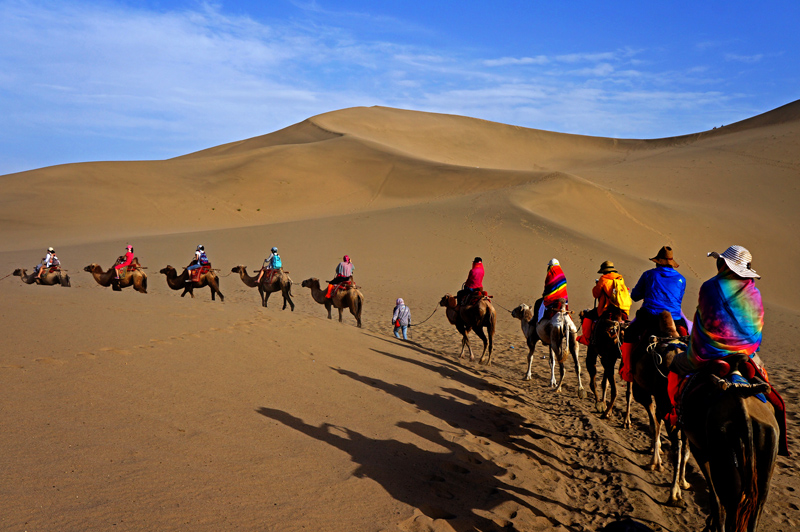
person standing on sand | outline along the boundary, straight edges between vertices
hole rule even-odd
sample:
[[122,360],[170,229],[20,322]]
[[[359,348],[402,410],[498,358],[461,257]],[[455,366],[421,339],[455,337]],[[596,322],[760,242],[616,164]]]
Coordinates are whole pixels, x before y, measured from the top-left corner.
[[396,338],[400,339],[400,332],[402,331],[402,340],[408,340],[407,335],[407,330],[410,325],[410,309],[404,304],[404,300],[401,298],[396,299],[396,306],[394,309],[392,319],[392,323],[394,327],[394,334]]

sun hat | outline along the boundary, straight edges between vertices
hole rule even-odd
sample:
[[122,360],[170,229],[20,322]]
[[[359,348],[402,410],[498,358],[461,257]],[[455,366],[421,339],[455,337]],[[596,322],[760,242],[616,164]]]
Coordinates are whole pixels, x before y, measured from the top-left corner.
[[133,250],[133,246],[132,245],[128,245],[127,244],[126,249],[131,251]]
[[760,279],[761,277],[756,271],[751,268],[752,254],[746,248],[736,245],[732,245],[721,254],[716,252],[709,252],[707,256],[719,259],[723,259],[730,269],[739,276],[745,278],[755,278]]
[[548,266],[551,266],[560,265],[559,261],[557,259],[553,258],[548,262]]
[[52,253],[53,251],[54,253],[54,248],[51,246],[52,247],[48,247],[47,251]]
[[397,298],[396,303],[396,305],[404,305],[404,300],[401,298]]
[[612,261],[604,261],[601,265],[600,269],[598,273],[604,274],[613,272],[618,273]]
[[655,258],[651,258],[649,259],[657,264],[666,266],[670,266],[675,268],[679,267],[678,263],[674,260],[672,248],[668,246],[662,246]]

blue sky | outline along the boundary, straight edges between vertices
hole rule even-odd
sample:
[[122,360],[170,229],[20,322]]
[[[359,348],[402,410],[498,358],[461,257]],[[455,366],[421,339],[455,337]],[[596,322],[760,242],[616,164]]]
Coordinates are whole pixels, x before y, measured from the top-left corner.
[[511,1],[481,2],[277,0],[202,2],[191,0],[109,0],[47,1],[0,0],[0,174],[69,162],[162,159],[275,131],[320,113],[348,107],[377,105],[463,115],[538,129],[621,138],[654,138],[690,133],[737,121],[800,99],[800,38],[796,26],[800,16],[800,2],[709,1],[705,2],[597,2]]

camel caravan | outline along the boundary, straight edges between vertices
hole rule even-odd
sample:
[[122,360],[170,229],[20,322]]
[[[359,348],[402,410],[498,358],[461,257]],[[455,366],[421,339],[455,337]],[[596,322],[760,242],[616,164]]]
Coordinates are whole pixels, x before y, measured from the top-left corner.
[[[557,393],[563,391],[567,351],[573,360],[579,398],[588,398],[582,382],[579,344],[586,345],[586,366],[594,406],[602,419],[613,419],[617,394],[617,362],[621,379],[626,385],[625,412],[621,420],[622,429],[631,429],[631,408],[634,400],[645,408],[649,418],[651,439],[649,470],[663,471],[661,437],[664,427],[672,444],[674,473],[667,504],[678,504],[687,488],[685,471],[689,456],[694,455],[711,491],[708,530],[756,530],[778,455],[789,455],[786,432],[785,403],[769,381],[767,371],[759,355],[764,312],[750,252],[741,246],[731,246],[724,252],[707,254],[716,259],[717,274],[702,285],[693,321],[686,319],[681,310],[686,284],[670,247],[664,245],[651,260],[657,266],[643,273],[631,291],[611,260],[601,264],[592,294],[594,306],[579,313],[580,329],[573,321],[568,299],[566,278],[558,259],[548,262],[542,295],[532,306],[521,304],[509,312],[519,322],[529,351],[522,380],[532,381],[534,351],[539,342],[549,350],[549,386]],[[455,295],[445,294],[438,303],[461,336],[460,359],[467,349],[470,362],[476,361],[468,337],[472,331],[484,344],[478,363],[491,365],[497,316],[491,297],[483,288],[484,268],[481,257],[475,257],[463,287]],[[364,296],[353,280],[355,266],[346,254],[325,288],[315,276],[301,282],[316,303],[324,306],[331,320],[333,307],[338,310],[340,324],[347,308],[361,328]],[[266,308],[271,293],[281,292],[284,308],[294,309],[289,272],[285,270],[275,247],[260,269],[251,276],[243,264],[230,269],[247,287],[258,288],[261,305]],[[170,288],[194,297],[194,288],[210,287],[212,301],[217,294],[224,301],[217,276],[202,245],[198,245],[192,262],[179,275],[172,265],[161,269]],[[140,293],[147,293],[147,277],[131,245],[108,271],[94,263],[84,268],[101,285],[119,291],[131,285]],[[24,268],[13,271],[24,283],[71,286],[52,247],[30,275]],[[643,302],[633,318],[628,316],[634,300]],[[598,357],[603,371],[598,390]],[[404,325],[392,318],[396,327]]]

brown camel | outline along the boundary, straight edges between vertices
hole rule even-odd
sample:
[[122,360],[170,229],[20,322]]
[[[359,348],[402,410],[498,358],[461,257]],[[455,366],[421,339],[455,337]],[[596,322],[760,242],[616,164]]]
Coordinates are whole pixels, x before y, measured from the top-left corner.
[[[556,388],[555,392],[560,392],[566,372],[565,368],[566,354],[563,344],[566,343],[575,365],[578,382],[578,396],[583,399],[587,396],[581,381],[581,368],[579,358],[577,338],[577,331],[566,308],[566,302],[562,300],[561,307],[548,320],[547,316],[537,323],[532,308],[524,304],[520,305],[512,311],[512,317],[520,319],[529,349],[527,371],[524,380],[531,380],[533,355],[537,342],[541,342],[549,347],[550,378],[550,386]],[[557,382],[555,375],[555,364],[557,360],[560,368],[560,378]]]
[[201,288],[205,286],[209,286],[211,291],[211,300],[215,301],[215,294],[219,294],[221,301],[224,301],[224,297],[219,288],[219,279],[212,269],[201,276],[200,280],[195,282],[187,282],[190,277],[189,271],[185,268],[179,277],[175,268],[168,265],[159,272],[166,275],[168,286],[173,290],[184,290],[180,297],[184,297],[187,293],[194,299],[193,288]]
[[[612,308],[610,315],[597,320],[592,330],[592,336],[587,347],[586,365],[590,378],[590,388],[594,395],[597,411],[602,413],[601,418],[606,419],[611,418],[614,405],[618,394],[615,372],[616,361],[621,357],[621,348],[625,324],[620,310]],[[602,396],[597,392],[596,377],[597,373],[596,364],[598,355],[604,372],[601,380]],[[580,318],[582,323],[586,311],[581,311]],[[610,400],[606,400],[610,392]]]
[[[141,293],[147,293],[147,277],[143,270],[140,268],[128,273],[122,278],[117,281],[115,278],[115,271],[113,267],[104,272],[102,268],[95,262],[90,265],[85,267],[84,271],[91,273],[98,284],[105,287],[112,286],[114,291],[119,291],[124,287],[133,286],[135,290]],[[136,264],[138,267],[138,260],[134,259]]]
[[748,360],[746,355],[725,357],[732,371],[722,379],[710,372],[701,369],[689,383],[689,393],[684,396],[680,408],[680,424],[690,443],[691,451],[702,471],[710,492],[710,512],[707,529],[722,532],[755,532],[768,494],[779,448],[780,430],[773,407],[764,397],[755,395],[758,391],[770,393],[770,385],[763,383],[748,390],[739,390],[733,384],[737,375],[741,382],[746,380]]
[[[446,314],[449,322],[454,325],[462,336],[462,344],[459,358],[463,357],[465,345],[468,350],[471,362],[475,361],[474,355],[469,344],[468,333],[472,330],[483,341],[484,349],[478,363],[482,364],[488,348],[488,358],[485,364],[491,365],[493,349],[493,337],[496,325],[496,313],[489,297],[483,297],[475,303],[466,305],[457,305],[457,298],[449,293],[444,295],[440,301],[440,306],[446,307]],[[488,334],[483,333],[485,327]]]
[[13,275],[20,277],[23,283],[28,284],[55,285],[60,285],[63,287],[67,287],[71,286],[69,276],[60,270],[52,271],[42,275],[38,280],[36,273],[27,274],[27,270],[23,268],[21,269],[15,269]]
[[261,299],[263,307],[267,307],[269,298],[271,293],[280,291],[283,296],[283,305],[282,310],[285,310],[288,302],[293,312],[295,306],[291,298],[291,292],[292,282],[287,273],[281,269],[272,277],[271,282],[267,283],[267,275],[262,276],[261,282],[257,283],[258,276],[251,277],[247,273],[246,266],[240,265],[232,268],[231,272],[239,274],[241,279],[245,285],[252,288],[257,286]]
[[321,289],[318,278],[310,278],[302,282],[300,286],[310,288],[312,297],[317,303],[324,305],[327,310],[329,319],[331,319],[331,307],[336,307],[339,312],[339,321],[342,322],[342,314],[344,308],[348,308],[357,321],[357,327],[362,327],[361,315],[363,307],[364,297],[360,290],[354,287],[349,288],[345,290],[339,290],[335,291],[331,298],[326,298],[326,290]]
[[[649,418],[652,441],[652,456],[648,469],[655,471],[662,471],[663,467],[661,456],[661,432],[665,418],[672,411],[672,404],[668,392],[668,379],[669,367],[676,353],[672,350],[666,350],[663,356],[654,351],[655,346],[643,339],[631,354],[631,365],[634,381],[627,384],[626,397],[626,410],[623,426],[629,429],[631,425],[631,406],[634,399],[646,409]],[[641,336],[648,340],[651,336],[677,338],[679,335],[668,311],[663,311],[658,321]]]

